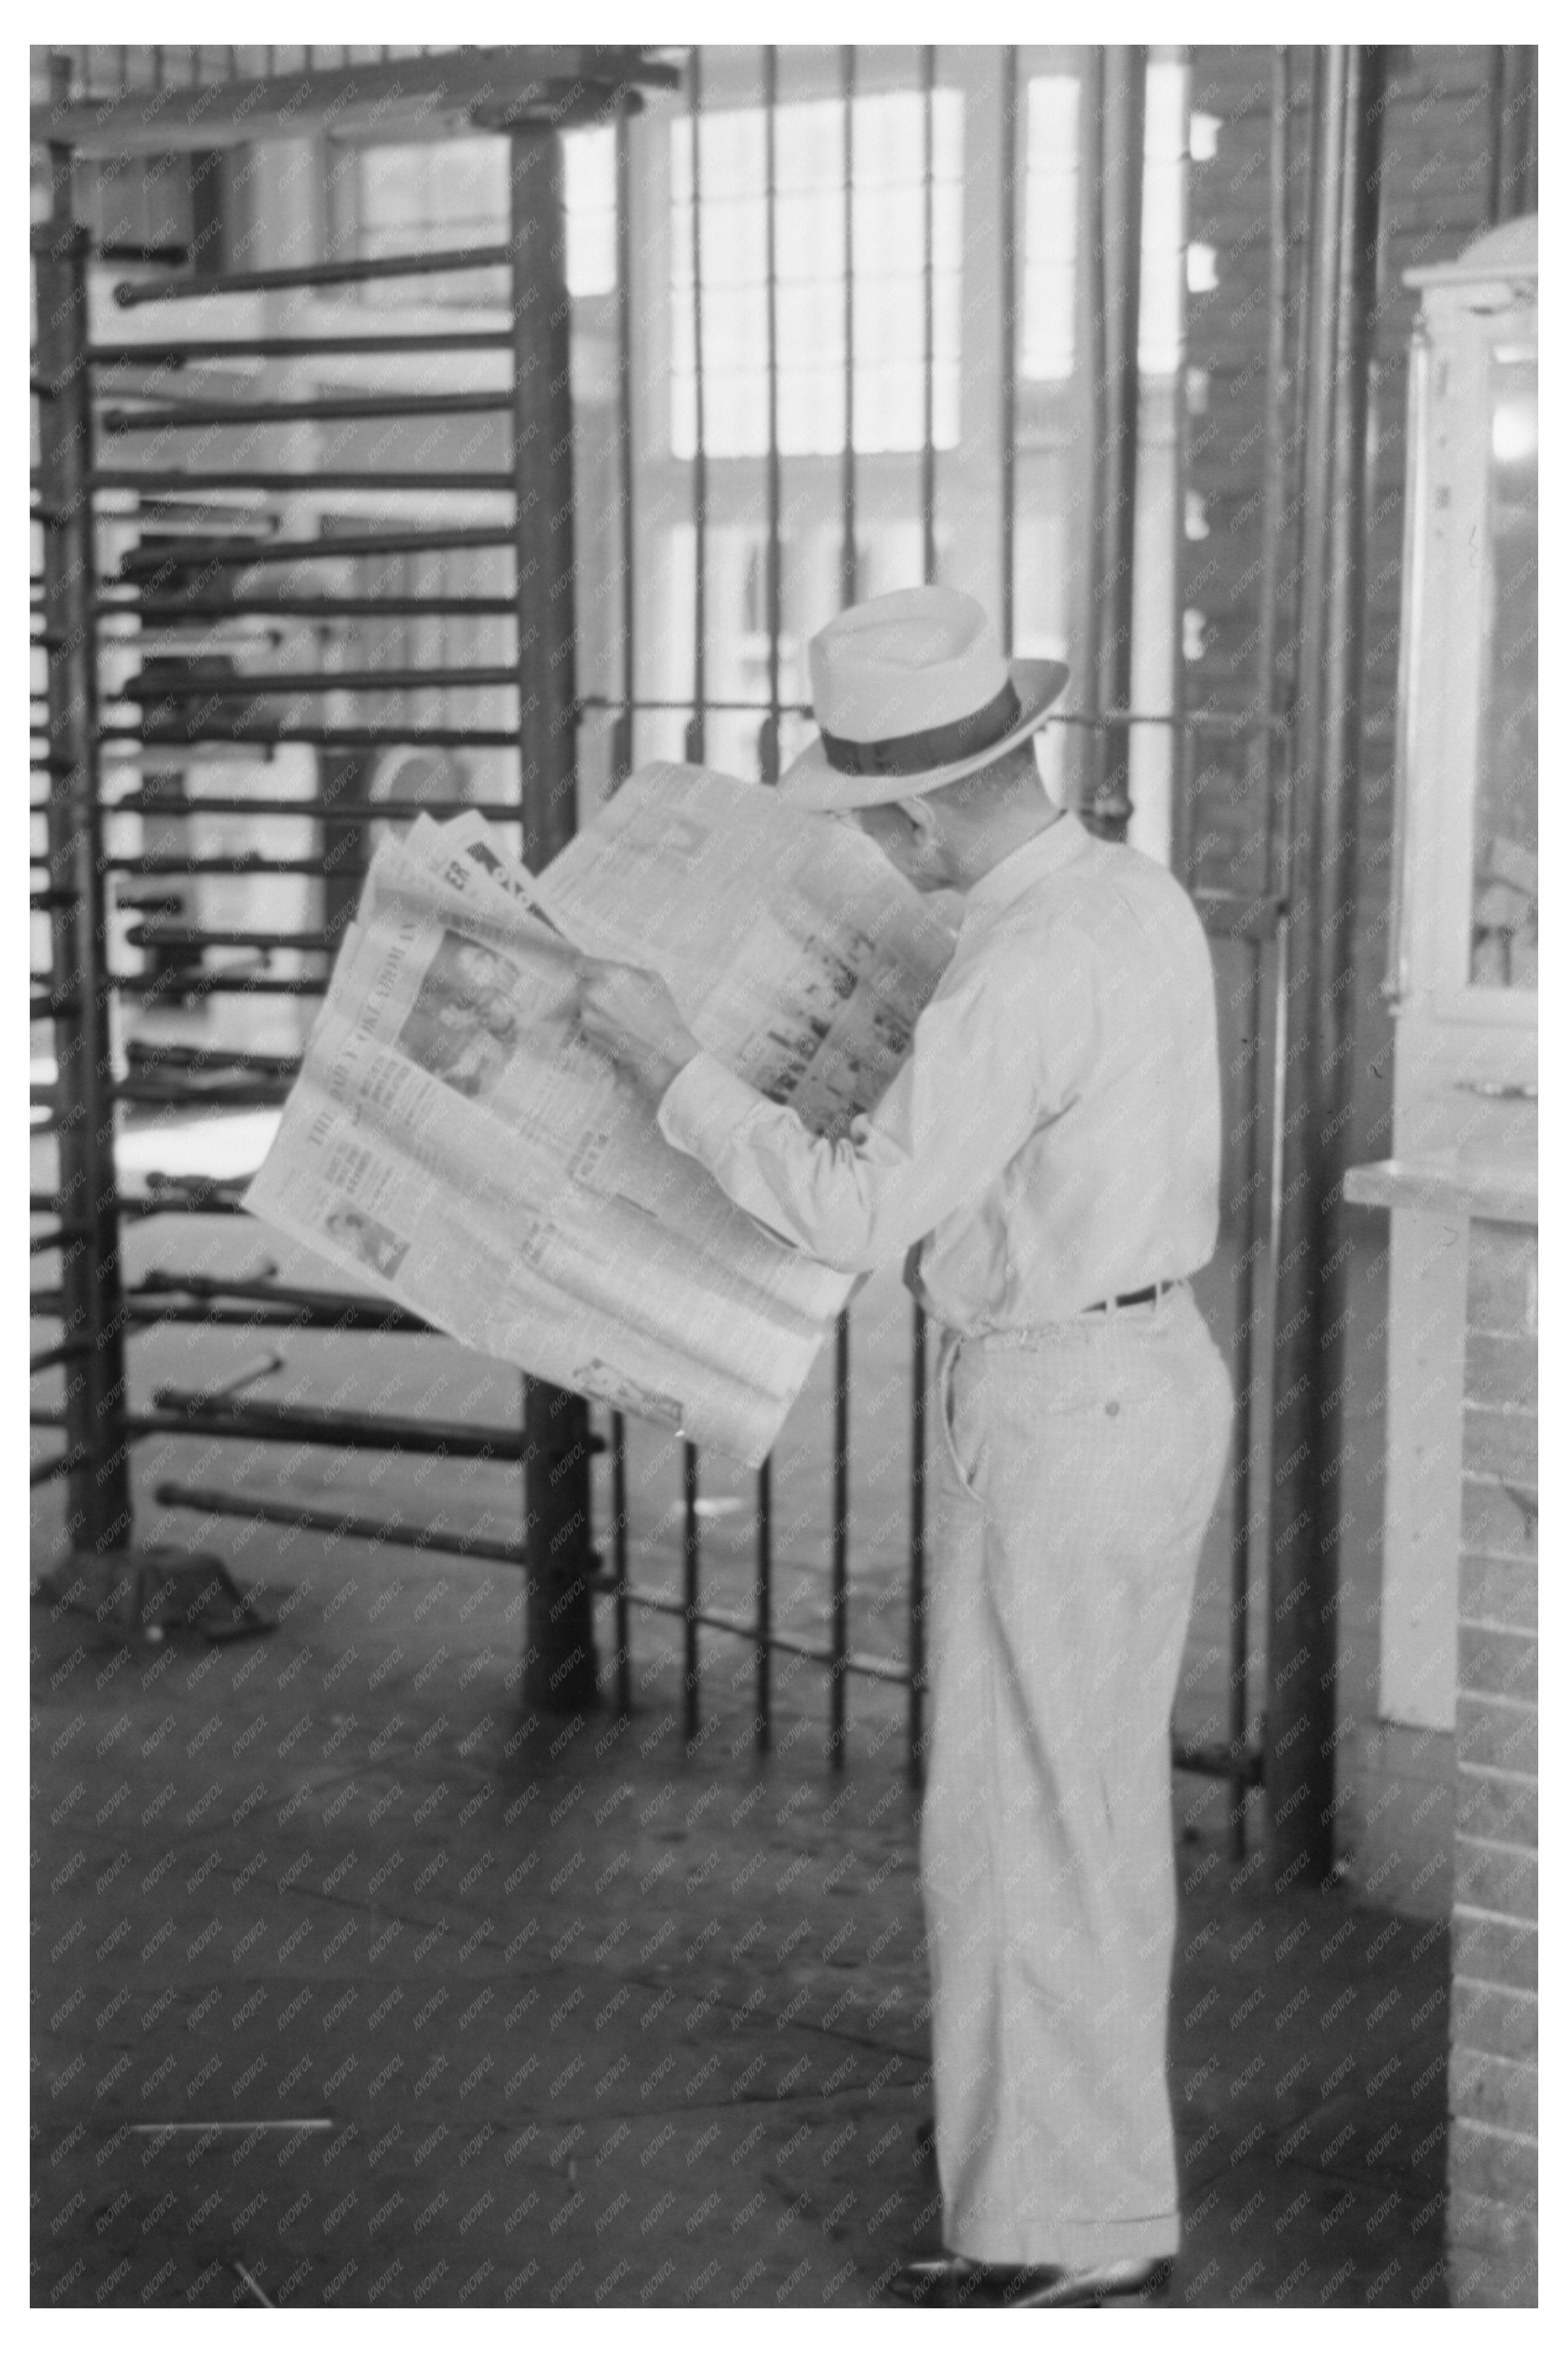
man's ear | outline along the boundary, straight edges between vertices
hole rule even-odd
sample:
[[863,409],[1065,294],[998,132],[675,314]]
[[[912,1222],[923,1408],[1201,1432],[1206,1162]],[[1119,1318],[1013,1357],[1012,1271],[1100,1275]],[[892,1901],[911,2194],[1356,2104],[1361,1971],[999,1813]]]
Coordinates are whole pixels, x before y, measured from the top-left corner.
[[925,800],[916,796],[900,799],[895,804],[915,832],[919,843],[922,848],[935,831],[935,820],[933,813]]

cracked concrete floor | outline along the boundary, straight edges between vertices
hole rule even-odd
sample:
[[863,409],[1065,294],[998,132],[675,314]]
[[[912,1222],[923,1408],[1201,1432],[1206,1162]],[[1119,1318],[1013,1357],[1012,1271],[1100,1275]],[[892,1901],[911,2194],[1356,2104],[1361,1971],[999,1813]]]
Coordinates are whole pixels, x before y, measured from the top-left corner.
[[[233,1646],[117,1647],[84,1619],[35,1602],[34,2287],[40,2306],[598,2305],[865,2305],[902,2251],[939,2241],[935,2179],[924,2147],[926,2020],[911,1796],[902,1775],[902,1694],[868,1690],[844,1773],[821,1763],[816,1674],[782,1677],[774,1757],[752,1757],[749,1691],[722,1669],[741,1646],[714,1643],[702,1744],[689,1755],[674,1724],[679,1632],[659,1621],[642,1640],[637,1711],[563,1726],[519,1709],[520,1597],[494,1575],[405,1554],[367,1577],[363,1549],[302,1537],[281,1561],[270,1529],[247,1553],[294,1602],[271,1637]],[[1202,1836],[1183,1845],[1184,1927],[1172,2031],[1189,2227],[1174,2294],[1200,2305],[1440,2303],[1446,1958],[1442,1934],[1319,1894],[1275,1897]]]

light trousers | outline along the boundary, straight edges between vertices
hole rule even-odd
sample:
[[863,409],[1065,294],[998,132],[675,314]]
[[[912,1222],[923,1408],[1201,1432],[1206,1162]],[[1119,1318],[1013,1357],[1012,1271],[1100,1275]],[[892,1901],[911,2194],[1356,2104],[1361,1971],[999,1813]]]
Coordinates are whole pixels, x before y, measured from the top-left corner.
[[1169,1725],[1201,1546],[1224,1473],[1233,1411],[1228,1373],[1184,1284],[1156,1303],[1016,1334],[943,1345],[939,1369],[940,1475],[932,1486],[930,1642],[932,1716],[920,1857],[932,1976],[936,2143],[948,2249],[980,2262],[1076,2266],[1175,2253],[1181,2226],[1165,2054],[1175,1903]]

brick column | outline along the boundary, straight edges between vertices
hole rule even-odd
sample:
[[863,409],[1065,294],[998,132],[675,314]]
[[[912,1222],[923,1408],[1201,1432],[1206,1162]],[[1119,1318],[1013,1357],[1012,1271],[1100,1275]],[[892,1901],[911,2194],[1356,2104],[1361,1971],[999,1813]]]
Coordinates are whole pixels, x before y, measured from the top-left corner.
[[1536,1335],[1537,1235],[1534,1228],[1472,1221],[1467,1314],[1450,2077],[1450,2136],[1447,2234],[1452,2302],[1463,2306],[1533,2306],[1537,2299],[1537,1427]]

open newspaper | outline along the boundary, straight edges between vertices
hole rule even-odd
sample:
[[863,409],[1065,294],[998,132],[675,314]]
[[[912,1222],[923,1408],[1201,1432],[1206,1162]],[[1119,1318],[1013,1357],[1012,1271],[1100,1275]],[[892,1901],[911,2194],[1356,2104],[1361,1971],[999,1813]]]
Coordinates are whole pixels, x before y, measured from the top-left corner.
[[792,1104],[814,1132],[836,1138],[886,1090],[951,953],[952,936],[857,830],[786,807],[768,790],[686,765],[641,770],[541,876],[531,877],[475,814],[439,827],[427,818],[378,850],[273,1145],[243,1206],[466,1343],[523,1369],[756,1464],[765,1457],[851,1284],[735,1208],[698,1163],[666,1145],[646,1097],[582,1036],[575,1020],[579,954],[611,957],[660,973],[702,1044],[773,1100]]

